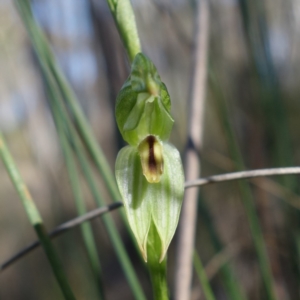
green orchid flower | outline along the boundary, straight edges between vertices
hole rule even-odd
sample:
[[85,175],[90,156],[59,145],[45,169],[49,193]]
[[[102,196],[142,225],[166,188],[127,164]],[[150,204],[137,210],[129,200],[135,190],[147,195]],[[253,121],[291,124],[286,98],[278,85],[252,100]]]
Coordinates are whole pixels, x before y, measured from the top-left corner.
[[[130,75],[123,86],[117,98],[116,111],[116,118],[119,129],[124,139],[129,145],[120,150],[116,162],[115,171],[118,185],[123,201],[129,224],[134,234],[145,261],[148,259],[147,248],[155,252],[149,256],[156,257],[160,263],[164,259],[168,248],[176,229],[178,222],[183,198],[184,186],[183,170],[180,155],[177,149],[167,142],[174,122],[170,114],[171,104],[169,95],[166,86],[161,80],[153,63],[144,54],[138,53],[133,61]],[[157,248],[152,245],[159,245]]]

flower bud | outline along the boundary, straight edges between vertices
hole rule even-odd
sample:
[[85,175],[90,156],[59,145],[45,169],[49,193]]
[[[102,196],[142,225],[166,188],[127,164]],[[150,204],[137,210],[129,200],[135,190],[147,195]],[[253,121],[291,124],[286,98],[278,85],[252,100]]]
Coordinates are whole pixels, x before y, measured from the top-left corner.
[[148,135],[154,135],[158,137],[163,141],[168,140],[174,122],[170,114],[170,110],[171,106],[170,99],[166,86],[161,80],[153,63],[143,53],[138,53],[133,61],[130,75],[123,86],[117,97],[116,109],[115,111],[117,123],[120,131],[125,141],[132,145],[136,146]]

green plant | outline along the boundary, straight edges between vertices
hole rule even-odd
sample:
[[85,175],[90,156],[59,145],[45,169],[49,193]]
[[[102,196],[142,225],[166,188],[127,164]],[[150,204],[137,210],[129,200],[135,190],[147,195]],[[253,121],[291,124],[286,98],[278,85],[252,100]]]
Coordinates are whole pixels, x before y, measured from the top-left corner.
[[[174,121],[170,113],[171,103],[168,91],[152,61],[142,52],[133,11],[129,0],[107,1],[112,13],[131,64],[131,71],[117,98],[115,114],[117,123],[122,136],[129,145],[120,150],[115,166],[116,181],[84,115],[75,96],[60,70],[44,35],[35,21],[31,11],[29,0],[15,0],[16,4],[29,34],[40,64],[49,103],[56,126],[68,173],[78,214],[84,217],[75,224],[82,224],[82,234],[100,299],[105,298],[102,286],[102,271],[92,230],[89,224],[84,222],[91,218],[84,215],[87,211],[83,197],[80,172],[98,207],[107,208],[93,170],[92,163],[102,176],[111,197],[120,208],[119,201],[122,197],[125,213],[120,210],[125,225],[128,229],[149,270],[155,299],[169,299],[167,279],[167,251],[176,229],[179,218],[184,188],[229,180],[233,180],[260,176],[290,174],[299,174],[299,168],[228,174],[206,178],[184,184],[182,165],[178,150],[168,142]],[[67,280],[56,253],[46,232],[41,218],[18,172],[2,136],[0,136],[0,154],[34,228],[46,253],[65,299],[75,299]],[[239,184],[256,250],[267,297],[274,300],[276,295],[264,240],[249,187],[245,182]],[[146,297],[111,216],[105,215],[102,219],[135,299],[146,299]],[[231,156],[238,169],[244,169],[243,161],[229,119],[229,112],[221,100],[218,104],[220,111],[219,118],[224,125]],[[227,257],[220,268],[226,294],[231,299],[245,299],[241,288]],[[208,210],[202,202],[199,208],[203,222],[207,224],[214,255],[218,256],[223,250],[223,245],[210,217]],[[196,251],[194,251],[194,265],[206,299],[215,299],[214,290],[211,286],[204,265]],[[194,135],[188,149],[195,152]],[[297,203],[291,201],[293,209],[298,208]]]

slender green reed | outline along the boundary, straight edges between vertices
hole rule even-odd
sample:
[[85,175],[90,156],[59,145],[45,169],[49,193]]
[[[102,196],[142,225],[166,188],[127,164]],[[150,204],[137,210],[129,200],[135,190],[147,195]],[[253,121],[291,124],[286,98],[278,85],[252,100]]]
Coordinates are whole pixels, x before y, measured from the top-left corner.
[[206,275],[206,273],[200,258],[196,251],[194,251],[193,258],[194,266],[198,276],[200,282],[202,287],[203,293],[205,296],[206,300],[214,300],[216,299],[213,293],[208,279]]
[[[293,152],[292,142],[286,106],[286,100],[283,94],[280,79],[280,70],[275,67],[270,45],[269,31],[271,30],[265,1],[261,1],[257,0],[253,1],[239,0],[238,2],[241,8],[242,21],[250,58],[252,71],[255,75],[255,82],[259,90],[255,98],[258,99],[257,105],[262,111],[262,116],[259,120],[264,126],[268,142],[266,145],[271,161],[274,166],[291,166],[295,165],[295,156]],[[286,284],[294,286],[294,291],[291,293],[296,293],[300,276],[300,258],[299,253],[293,252],[299,243],[300,214],[297,210],[292,209],[283,202],[282,208],[286,221],[286,229],[285,242],[291,258],[288,262],[289,268],[293,270],[298,263],[298,271],[294,277],[295,283],[291,285],[290,280],[286,280]],[[300,190],[297,178],[293,176],[285,176],[277,180],[285,187],[298,194]],[[282,274],[281,277],[287,277]],[[285,271],[281,270],[281,273]]]
[[19,10],[19,12],[26,27],[34,48],[37,54],[42,70],[47,81],[50,81],[49,76],[51,76],[51,85],[55,84],[60,91],[62,97],[66,102],[74,118],[76,124],[83,140],[95,163],[95,164],[103,178],[108,189],[114,201],[120,200],[120,195],[115,180],[114,176],[106,159],[93,133],[91,128],[78,103],[79,103],[75,94],[71,88],[57,64],[47,41],[45,37],[33,17],[28,0],[14,0]]
[[[67,168],[71,186],[75,200],[78,215],[82,215],[87,212],[86,207],[84,201],[77,169],[74,158],[67,139],[65,134],[63,130],[63,125],[59,115],[52,109],[53,114],[55,121],[60,142],[63,152]],[[81,229],[83,238],[92,270],[96,283],[98,294],[99,299],[104,299],[103,284],[101,266],[93,233],[92,228],[90,223],[86,222],[81,225]]]
[[[245,208],[252,236],[258,259],[259,266],[264,283],[268,299],[271,300],[275,300],[274,282],[273,279],[269,260],[263,236],[252,195],[248,182],[243,181],[239,181],[238,184],[241,195],[242,202]],[[218,89],[219,88],[214,77],[210,74],[210,78],[213,85],[213,88],[217,95],[215,97],[219,114],[219,117],[223,125],[228,144],[231,157],[235,164],[236,170],[244,170],[245,168],[242,156],[240,152],[232,126],[230,122],[228,109],[221,93]]]
[[[225,263],[220,270],[222,280],[224,283],[225,288],[228,294],[229,299],[234,300],[246,300],[245,294],[238,279],[234,273],[229,263]],[[206,226],[214,248],[216,252],[222,251],[224,248],[220,239],[213,223],[213,220],[205,202],[201,198],[198,203],[199,215],[203,222]]]
[[[105,202],[100,192],[92,171],[89,165],[89,163],[86,157],[84,148],[73,126],[60,102],[55,102],[54,106],[55,114],[61,114],[61,118],[65,120],[64,126],[64,130],[69,133],[69,137],[77,156],[83,172],[93,196],[98,206],[104,206]],[[127,279],[135,296],[136,299],[146,299],[139,284],[133,268],[114,224],[111,216],[107,215],[102,218],[118,257]]]
[[[78,104],[74,93],[68,84],[57,65],[54,58],[47,41],[34,19],[30,7],[28,0],[15,0],[17,7],[28,32],[40,63],[48,88],[50,100],[57,106],[62,105],[64,99],[73,115],[76,124],[83,140],[103,178],[110,193],[115,201],[120,200],[120,196],[114,177],[104,156],[81,109]],[[131,288],[136,299],[146,299],[139,284],[133,268],[116,229],[110,216],[107,216],[103,219],[106,226],[107,230]],[[94,190],[92,190],[95,199],[99,205],[105,205],[99,191],[96,198],[96,183],[93,181]],[[65,116],[64,120],[69,119]],[[87,163],[87,169],[90,169],[88,165]],[[60,109],[62,112],[64,109]]]
[[55,276],[60,286],[62,292],[65,298],[69,300],[74,300],[75,298],[65,275],[59,258],[55,251],[53,246],[48,235],[44,226],[43,221],[37,208],[22,178],[7,147],[1,132],[0,133],[0,155],[2,159],[13,184],[18,193],[25,210],[27,214],[29,220],[31,224],[34,228],[39,239],[43,247],[51,266]]

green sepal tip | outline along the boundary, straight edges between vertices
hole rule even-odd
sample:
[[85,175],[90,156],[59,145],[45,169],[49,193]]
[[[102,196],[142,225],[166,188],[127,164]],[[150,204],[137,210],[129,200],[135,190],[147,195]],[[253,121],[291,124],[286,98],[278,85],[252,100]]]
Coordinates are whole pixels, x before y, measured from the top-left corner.
[[116,162],[115,170],[118,186],[123,200],[126,213],[130,226],[134,234],[145,261],[147,261],[147,240],[150,227],[153,221],[161,241],[161,249],[156,249],[160,263],[164,258],[168,248],[176,229],[178,222],[183,199],[184,185],[184,178],[182,165],[179,153],[175,147],[162,141],[163,172],[158,183],[149,183],[144,175],[140,155],[137,147],[131,146],[127,146],[120,150]]
[[166,141],[169,137],[173,126],[174,121],[170,114],[171,104],[169,94],[165,85],[161,80],[156,68],[150,59],[140,52],[134,58],[131,69],[131,73],[118,94],[117,99],[115,113],[118,127],[125,141],[132,145],[137,146],[144,137],[150,134],[158,136],[162,141]]

